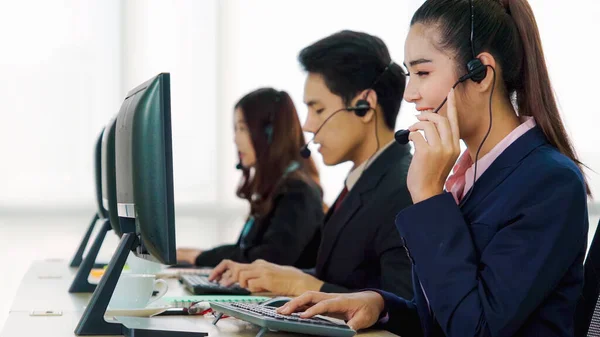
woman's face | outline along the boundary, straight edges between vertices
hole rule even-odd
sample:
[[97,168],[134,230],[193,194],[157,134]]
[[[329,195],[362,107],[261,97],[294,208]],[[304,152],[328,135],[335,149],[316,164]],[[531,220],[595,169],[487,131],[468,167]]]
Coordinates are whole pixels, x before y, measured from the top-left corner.
[[252,144],[251,136],[243,114],[240,108],[237,108],[234,113],[234,141],[237,148],[239,157],[244,168],[248,168],[253,167],[256,163],[256,155],[255,150]]
[[[409,73],[409,80],[405,91],[404,98],[407,102],[414,103],[418,111],[426,111],[433,112],[443,101],[458,78],[456,61],[453,53],[441,50],[436,44],[439,38],[438,33],[434,26],[426,26],[420,23],[415,23],[411,27],[405,43],[405,59],[404,63]],[[465,113],[464,98],[462,84],[456,87],[456,104],[461,135],[464,135],[464,131],[472,128],[473,121],[465,121]],[[447,116],[447,103],[437,112],[443,116]]]

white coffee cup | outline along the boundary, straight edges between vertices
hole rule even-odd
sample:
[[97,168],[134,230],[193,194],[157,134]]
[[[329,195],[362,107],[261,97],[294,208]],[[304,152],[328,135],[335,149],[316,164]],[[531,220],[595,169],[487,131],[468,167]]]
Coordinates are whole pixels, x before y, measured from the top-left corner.
[[[161,279],[157,280],[155,275],[147,274],[142,274],[122,273],[116,286],[109,304],[109,309],[141,309],[165,295],[168,289],[168,285],[166,281]],[[152,294],[155,289],[159,293],[151,300]]]
[[161,264],[143,259],[136,256],[131,252],[126,263],[128,267],[124,272],[135,274],[156,274],[160,272],[163,268]]

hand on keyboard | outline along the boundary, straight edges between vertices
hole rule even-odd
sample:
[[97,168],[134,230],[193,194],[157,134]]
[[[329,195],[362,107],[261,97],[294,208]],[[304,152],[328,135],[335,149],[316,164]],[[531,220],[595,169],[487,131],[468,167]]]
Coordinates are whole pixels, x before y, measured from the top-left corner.
[[319,314],[340,314],[348,320],[348,325],[356,331],[370,327],[377,322],[384,308],[384,301],[381,295],[372,291],[365,291],[365,292],[346,294],[328,294],[317,292],[308,292],[300,296],[277,309],[278,314],[288,315],[298,311],[299,308],[310,307],[299,315],[303,318],[309,318]]
[[197,295],[212,294],[219,294],[242,295],[250,295],[249,291],[240,287],[239,285],[233,284],[229,286],[224,286],[215,281],[210,281],[206,276],[198,275],[182,275],[181,278],[182,282],[189,291]]
[[292,313],[288,315],[284,315],[277,312],[276,308],[263,305],[240,303],[221,303],[211,302],[211,307],[217,315],[213,324],[216,324],[223,315],[228,315],[262,327],[264,331],[282,331],[298,333],[304,335],[326,336],[333,337],[355,337],[356,331],[351,329],[344,321],[332,321],[328,318],[318,316],[307,318],[297,313]]
[[281,320],[320,325],[339,326],[347,326],[343,323],[335,323],[329,320],[324,319],[319,317],[315,318],[304,318],[298,313],[293,313],[289,315],[284,315],[277,313],[276,308],[255,304],[235,303],[231,303],[231,306],[249,311],[271,318]]
[[212,280],[220,279],[220,283],[226,286],[238,282],[241,287],[246,288],[252,292],[269,292],[280,295],[294,296],[298,296],[307,291],[315,291],[321,289],[324,282],[308,274],[307,274],[296,268],[287,266],[281,266],[261,260],[257,260],[251,264],[244,264],[238,263],[228,260],[224,260],[215,268],[209,277]]

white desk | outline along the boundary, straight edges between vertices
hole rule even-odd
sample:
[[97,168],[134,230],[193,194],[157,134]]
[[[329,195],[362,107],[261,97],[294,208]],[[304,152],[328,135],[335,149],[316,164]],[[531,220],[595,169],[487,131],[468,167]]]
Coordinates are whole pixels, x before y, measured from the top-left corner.
[[[223,319],[215,326],[211,324],[212,318],[197,316],[192,317],[180,316],[160,316],[151,318],[137,318],[141,321],[145,321],[154,328],[158,329],[171,330],[176,329],[180,331],[196,331],[207,332],[210,337],[254,337],[258,333],[259,329],[251,324],[232,318]],[[74,336],[73,331],[79,320],[81,314],[75,313],[64,313],[63,316],[49,317],[31,317],[28,313],[20,312],[14,312],[9,315],[3,331],[1,337],[32,337],[36,336],[45,337],[59,337]],[[397,336],[388,332],[382,331],[371,331],[358,334],[359,337],[388,337]],[[266,337],[287,337],[302,336],[297,334],[269,332]]]
[[44,260],[40,261],[34,261],[23,278],[20,284],[9,312],[29,312],[34,309],[39,310],[61,310],[65,312],[83,312],[91,296],[91,293],[70,294],[68,290],[75,275],[77,269],[68,267],[68,261],[64,260]]
[[[0,337],[12,337],[35,336],[54,337],[75,336],[74,331],[82,313],[92,294],[68,294],[68,289],[76,270],[69,268],[66,260],[57,261],[37,261],[33,263],[23,279],[19,288]],[[227,337],[232,336],[253,337],[260,331],[257,327],[245,322],[232,318],[222,319],[217,326],[212,325],[212,318],[199,316],[160,316],[151,318],[135,318],[141,325],[164,330],[193,331],[209,332],[209,337]],[[180,296],[186,293],[184,289],[176,280],[169,280],[169,290],[166,296]],[[62,316],[29,316],[31,309],[42,310],[63,310]],[[387,331],[373,331],[359,333],[359,337],[390,336],[397,336]],[[269,332],[267,337],[284,337],[301,336],[297,334]]]

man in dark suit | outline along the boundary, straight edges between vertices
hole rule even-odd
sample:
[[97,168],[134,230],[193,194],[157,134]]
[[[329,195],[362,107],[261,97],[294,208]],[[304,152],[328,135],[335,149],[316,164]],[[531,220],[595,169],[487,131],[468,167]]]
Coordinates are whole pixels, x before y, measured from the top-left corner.
[[304,253],[304,258],[315,262],[315,269],[304,271],[291,267],[280,266],[260,260],[250,264],[241,264],[226,260],[216,267],[209,278],[220,279],[222,284],[228,285],[236,282],[254,292],[267,291],[284,295],[299,295],[309,290],[318,290],[326,292],[346,292],[367,287],[381,288],[395,294],[412,298],[411,264],[394,224],[395,214],[412,203],[406,184],[406,177],[411,159],[410,146],[394,143],[394,128],[405,87],[405,76],[400,66],[392,61],[387,48],[381,39],[368,34],[350,31],[342,31],[325,38],[303,49],[299,55],[299,61],[308,75],[305,83],[304,100],[309,113],[303,130],[315,134],[314,143],[320,145],[319,150],[326,165],[336,165],[350,160],[354,165],[346,180],[344,189],[326,215],[324,224]]

